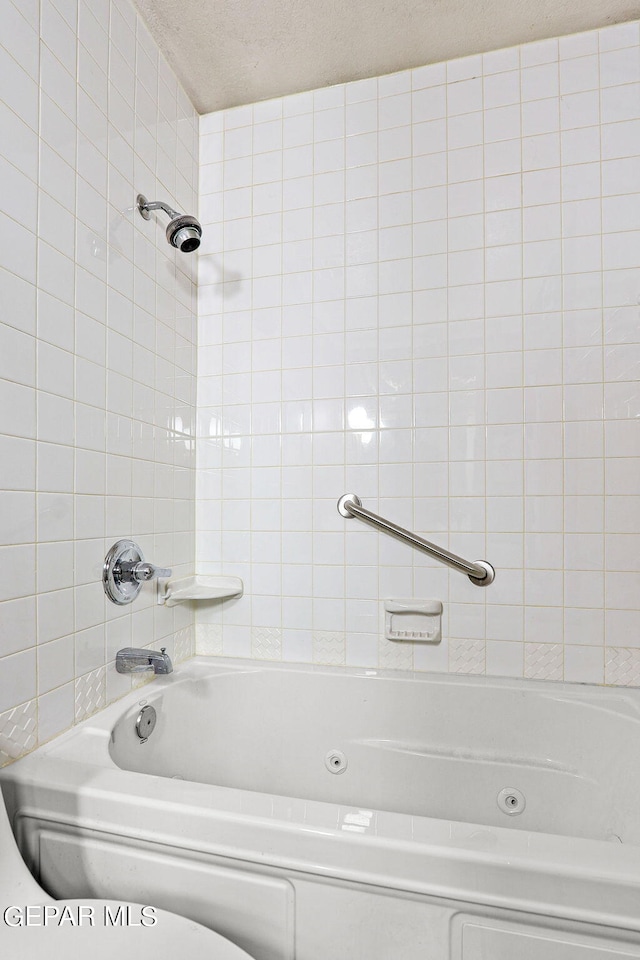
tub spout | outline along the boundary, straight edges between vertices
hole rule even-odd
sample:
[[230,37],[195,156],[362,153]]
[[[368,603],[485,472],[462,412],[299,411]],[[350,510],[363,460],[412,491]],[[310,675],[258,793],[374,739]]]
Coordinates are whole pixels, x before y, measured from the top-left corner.
[[164,647],[159,651],[128,647],[118,651],[116,657],[116,671],[123,674],[136,673],[151,670],[157,675],[163,675],[170,674],[173,670],[172,662]]

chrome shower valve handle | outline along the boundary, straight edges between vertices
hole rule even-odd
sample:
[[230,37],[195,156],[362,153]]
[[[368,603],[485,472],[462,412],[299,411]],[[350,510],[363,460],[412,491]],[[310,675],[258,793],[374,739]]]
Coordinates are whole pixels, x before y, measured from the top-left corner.
[[171,576],[171,569],[158,567],[151,563],[144,561],[135,563],[121,562],[119,567],[120,571],[120,578],[125,582],[137,582],[141,583],[160,578],[167,578]]
[[140,547],[134,542],[130,540],[119,540],[111,548],[105,558],[103,569],[103,584],[106,595],[112,602],[118,605],[129,604],[136,598],[144,583],[154,579],[170,577],[172,572],[170,568],[159,567],[145,560]]

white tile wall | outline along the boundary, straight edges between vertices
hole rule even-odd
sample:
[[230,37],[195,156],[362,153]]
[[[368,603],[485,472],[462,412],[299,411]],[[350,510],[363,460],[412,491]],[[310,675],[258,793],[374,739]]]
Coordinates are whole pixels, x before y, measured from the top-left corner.
[[179,637],[179,656],[190,654],[190,612],[154,606],[149,590],[132,607],[118,608],[106,603],[99,578],[106,547],[120,537],[135,537],[151,559],[190,573],[194,547],[195,260],[170,251],[160,227],[143,221],[132,209],[136,193],[159,194],[188,211],[195,210],[197,191],[197,116],[128,0],[42,0],[38,3],[0,0],[0,180],[0,305],[0,763],[21,754],[124,692],[131,681],[114,674],[113,657],[121,645],[163,643],[174,653],[174,637]]
[[[245,597],[203,610],[198,628],[203,651],[234,655],[615,683],[639,683],[640,613],[639,367],[640,363],[640,54],[638,21],[595,32],[552,40],[208,115],[200,120],[201,215],[206,228],[199,269],[197,556],[199,570],[242,575]],[[335,503],[344,491],[358,492],[366,506],[470,558],[487,557],[499,571],[494,585],[485,591],[397,543],[337,514]],[[437,647],[390,645],[380,637],[382,597],[439,597],[445,602],[444,641]]]

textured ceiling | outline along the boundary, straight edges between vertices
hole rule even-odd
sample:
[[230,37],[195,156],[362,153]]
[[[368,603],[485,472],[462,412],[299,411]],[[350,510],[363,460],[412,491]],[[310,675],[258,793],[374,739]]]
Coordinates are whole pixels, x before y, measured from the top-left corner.
[[559,36],[640,17],[640,0],[135,0],[145,21],[201,113],[394,71],[553,36]]

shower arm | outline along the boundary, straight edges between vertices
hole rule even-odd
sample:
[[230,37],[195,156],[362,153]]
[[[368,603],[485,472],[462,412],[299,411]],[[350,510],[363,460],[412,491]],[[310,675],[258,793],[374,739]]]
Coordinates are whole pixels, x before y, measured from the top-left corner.
[[137,202],[138,208],[140,213],[144,219],[149,220],[151,211],[161,210],[167,214],[172,221],[181,215],[181,214],[166,203],[162,201],[149,201],[141,195],[138,195]]
[[442,563],[465,574],[475,586],[487,586],[492,583],[495,577],[495,570],[489,562],[484,560],[469,562],[445,549],[383,518],[363,507],[359,497],[354,494],[344,494],[337,503],[338,512],[344,517],[349,518],[355,517],[388,534],[410,545]]

